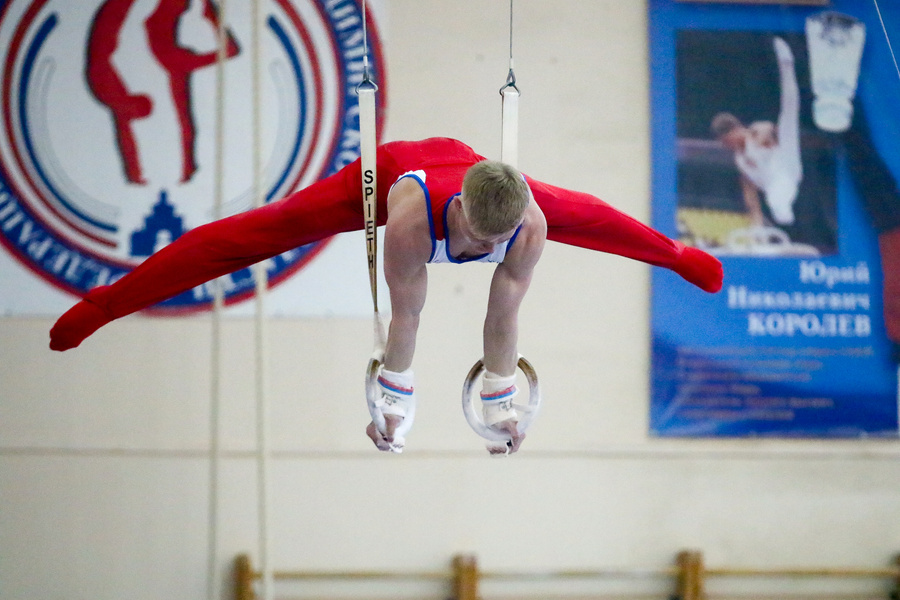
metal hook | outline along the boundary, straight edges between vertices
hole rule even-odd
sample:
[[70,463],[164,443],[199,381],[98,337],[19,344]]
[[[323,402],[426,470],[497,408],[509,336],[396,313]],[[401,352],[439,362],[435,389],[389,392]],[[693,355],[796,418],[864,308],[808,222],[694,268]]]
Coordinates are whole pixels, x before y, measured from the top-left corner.
[[379,88],[377,84],[368,77],[368,74],[366,74],[361,82],[355,88],[358,95],[361,90],[370,90],[376,93]]
[[376,83],[370,78],[369,67],[367,57],[364,61],[363,78],[361,82],[356,86],[356,91],[358,95],[362,89],[368,90],[377,91],[378,87]]
[[505,85],[500,88],[499,92],[502,96],[505,89],[510,88],[514,89],[517,93],[521,93],[520,92],[516,85],[516,80],[513,68],[510,68],[508,74],[507,80]]

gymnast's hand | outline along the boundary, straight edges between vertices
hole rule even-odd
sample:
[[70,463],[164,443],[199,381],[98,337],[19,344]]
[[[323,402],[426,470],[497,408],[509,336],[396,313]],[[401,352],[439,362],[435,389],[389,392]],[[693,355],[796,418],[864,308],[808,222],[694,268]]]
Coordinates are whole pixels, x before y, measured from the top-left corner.
[[[397,452],[392,445],[395,443],[395,434],[397,429],[404,419],[393,415],[385,415],[385,434],[381,434],[373,420],[366,428],[366,434],[380,451],[387,452]],[[402,445],[399,450],[402,451]]]
[[505,443],[499,442],[491,442],[487,444],[487,450],[492,455],[502,455],[511,454],[517,451],[525,438],[525,433],[519,433],[517,419],[508,419],[491,426],[494,429],[502,433],[509,435],[511,439]]
[[[375,403],[369,408],[374,420],[366,427],[366,433],[379,450],[401,453],[405,445],[405,438],[414,423],[416,401],[414,392],[413,373],[410,369],[400,372],[389,371],[382,366],[379,370]],[[382,418],[384,423],[383,429],[381,425]]]

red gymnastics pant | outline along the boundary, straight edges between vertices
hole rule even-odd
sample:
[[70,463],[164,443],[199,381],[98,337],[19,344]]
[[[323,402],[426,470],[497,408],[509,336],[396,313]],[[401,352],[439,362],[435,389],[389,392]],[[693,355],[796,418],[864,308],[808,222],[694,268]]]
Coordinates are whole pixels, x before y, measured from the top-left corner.
[[[63,351],[74,347],[106,323],[150,306],[213,279],[306,244],[319,241],[339,233],[364,229],[360,165],[358,160],[338,172],[276,202],[189,230],[112,285],[95,288],[60,318],[50,332],[52,349]],[[710,293],[720,290],[723,270],[717,258],[673,240],[588,194],[570,191],[527,178],[535,199],[547,218],[549,240],[619,255],[670,269]],[[422,167],[428,172],[428,186],[431,196],[444,199],[459,191],[466,168],[483,159],[462,143],[441,138],[416,142],[395,142],[380,146],[377,161],[379,226],[387,220],[387,195],[391,185],[402,174]]]

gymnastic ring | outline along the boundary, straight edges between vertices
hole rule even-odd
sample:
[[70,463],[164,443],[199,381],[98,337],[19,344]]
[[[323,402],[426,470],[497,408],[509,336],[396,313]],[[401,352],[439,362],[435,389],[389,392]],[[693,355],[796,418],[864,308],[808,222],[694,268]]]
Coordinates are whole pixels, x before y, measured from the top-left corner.
[[386,426],[384,416],[380,407],[377,403],[380,394],[378,389],[377,382],[379,374],[379,370],[382,364],[382,359],[374,355],[370,360],[367,368],[365,390],[368,409],[374,424],[379,432],[383,435],[386,433]]
[[[470,427],[481,437],[488,440],[498,442],[511,442],[511,437],[507,434],[494,429],[486,425],[479,411],[475,408],[473,400],[473,386],[485,371],[483,360],[479,359],[470,370],[464,382],[462,392],[462,406],[465,417]],[[541,395],[537,373],[533,366],[523,357],[519,354],[517,366],[524,373],[529,387],[529,400],[527,405],[512,404],[520,416],[517,426],[517,431],[523,435],[536,417],[541,403]]]

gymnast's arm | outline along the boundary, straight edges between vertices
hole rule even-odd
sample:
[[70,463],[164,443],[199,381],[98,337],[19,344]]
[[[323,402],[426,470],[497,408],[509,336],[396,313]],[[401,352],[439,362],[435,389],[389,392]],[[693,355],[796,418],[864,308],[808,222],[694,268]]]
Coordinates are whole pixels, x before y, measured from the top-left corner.
[[778,64],[780,85],[780,109],[778,123],[778,144],[788,149],[793,160],[797,163],[794,167],[800,169],[799,159],[800,154],[799,125],[800,95],[795,69],[795,63],[793,54],[788,44],[781,37],[774,37],[773,44]]
[[410,369],[414,353],[420,314],[425,302],[427,289],[427,270],[426,265],[431,253],[431,241],[424,195],[418,183],[410,178],[404,178],[394,185],[388,196],[388,217],[384,234],[384,270],[391,297],[391,320],[385,352],[384,363],[385,369],[398,373]]
[[[547,224],[543,214],[533,200],[528,209],[521,229],[504,261],[496,267],[491,284],[483,334],[484,364],[487,372],[506,377],[514,375],[518,359],[517,343],[518,331],[518,310],[530,285],[534,269],[541,255],[546,239]],[[506,419],[493,426],[510,434],[511,440],[510,452],[517,451],[525,436],[519,433],[515,419]]]
[[524,222],[509,252],[502,263],[497,265],[492,279],[483,333],[484,339],[484,361],[486,370],[503,376],[514,375],[518,359],[517,344],[518,322],[518,311],[531,282],[533,271],[542,253],[546,237],[547,227],[544,215],[533,201],[527,210]]

